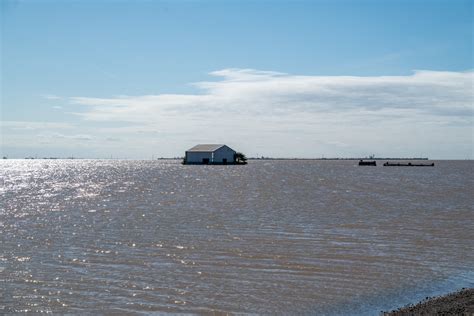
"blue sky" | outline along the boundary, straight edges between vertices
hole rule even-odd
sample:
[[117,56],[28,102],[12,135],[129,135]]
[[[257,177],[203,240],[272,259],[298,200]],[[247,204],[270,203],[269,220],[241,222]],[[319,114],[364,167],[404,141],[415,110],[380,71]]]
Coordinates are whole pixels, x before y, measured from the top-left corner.
[[1,152],[9,157],[40,156],[59,156],[148,158],[152,156],[179,156],[195,143],[225,143],[250,155],[306,157],[337,156],[428,156],[434,158],[473,159],[473,2],[456,0],[430,1],[88,1],[7,1],[1,1],[1,85]]

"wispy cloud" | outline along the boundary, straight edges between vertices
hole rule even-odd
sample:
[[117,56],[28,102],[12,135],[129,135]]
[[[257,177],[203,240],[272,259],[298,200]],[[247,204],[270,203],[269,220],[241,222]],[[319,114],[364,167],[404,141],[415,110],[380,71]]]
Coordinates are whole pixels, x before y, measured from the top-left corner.
[[51,100],[59,100],[63,99],[62,97],[52,94],[45,94],[41,95],[43,98]]
[[55,129],[53,130],[62,129],[69,129],[73,128],[73,125],[69,123],[55,122],[30,121],[0,121],[0,128],[4,129],[21,130],[36,130]]
[[[323,153],[337,155],[362,155],[378,152],[382,155],[412,155],[422,149],[424,153],[448,157],[455,151],[461,156],[469,155],[472,143],[473,109],[473,85],[474,71],[451,72],[418,70],[407,76],[298,76],[279,72],[232,68],[216,71],[209,74],[219,80],[193,83],[198,91],[194,94],[167,94],[132,96],[121,95],[108,98],[74,97],[68,101],[82,107],[75,114],[92,123],[114,122],[127,125],[110,128],[101,128],[101,132],[125,139],[137,145],[166,148],[178,153],[184,147],[197,142],[223,142],[233,144],[254,154],[262,153],[284,157],[289,150],[295,156],[317,156]],[[445,145],[438,148],[440,141]]]
[[109,142],[120,142],[121,140],[120,138],[112,137],[106,137],[105,140]]
[[363,156],[369,154],[379,154],[385,156],[410,156],[424,154],[434,157],[457,158],[472,157],[472,148],[474,119],[473,110],[473,72],[416,71],[406,76],[303,76],[249,69],[224,69],[210,73],[218,80],[193,83],[198,92],[191,94],[166,94],[131,96],[121,95],[105,98],[85,96],[67,98],[76,110],[74,114],[86,124],[42,122],[0,122],[6,145],[27,144],[31,146],[61,146],[69,148],[87,146],[88,150],[107,156],[112,153],[128,156],[145,157],[152,153],[168,156],[180,155],[189,146],[199,143],[226,143],[250,155],[307,157],[330,156]]
[[90,135],[82,134],[70,135],[52,132],[47,132],[49,133],[42,133],[37,135],[38,138],[42,140],[66,139],[73,140],[85,141],[89,141],[94,139],[94,137]]
[[83,112],[77,114],[88,120],[106,121],[111,120],[138,122],[155,122],[158,118],[177,114],[189,116],[218,114],[243,115],[277,116],[306,113],[310,115],[334,113],[345,114],[352,112],[368,115],[386,115],[396,117],[410,117],[420,115],[470,117],[473,113],[472,98],[473,72],[454,72],[416,71],[410,76],[387,76],[367,77],[345,76],[297,76],[277,72],[261,71],[250,69],[225,69],[210,73],[222,80],[211,82],[201,82],[193,84],[200,90],[200,94],[169,94],[134,96],[120,96],[109,98],[76,97],[69,99],[74,103],[90,106]]

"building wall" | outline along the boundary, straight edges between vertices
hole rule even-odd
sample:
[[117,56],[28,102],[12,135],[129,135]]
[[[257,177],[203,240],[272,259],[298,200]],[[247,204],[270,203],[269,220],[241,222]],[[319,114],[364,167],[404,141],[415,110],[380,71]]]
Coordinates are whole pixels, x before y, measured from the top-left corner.
[[209,163],[215,163],[219,164],[223,163],[223,159],[226,159],[228,164],[234,163],[234,157],[235,151],[227,146],[224,146],[213,152],[186,152],[186,163],[195,164],[201,164],[204,159],[209,159]]
[[205,158],[209,159],[210,164],[212,161],[212,152],[186,152],[186,162],[189,163],[202,163],[202,160]]
[[223,161],[223,159],[227,159],[227,163],[233,163],[234,161],[234,157],[235,151],[230,148],[227,146],[223,146],[215,151],[214,153],[213,162],[216,163],[222,163]]

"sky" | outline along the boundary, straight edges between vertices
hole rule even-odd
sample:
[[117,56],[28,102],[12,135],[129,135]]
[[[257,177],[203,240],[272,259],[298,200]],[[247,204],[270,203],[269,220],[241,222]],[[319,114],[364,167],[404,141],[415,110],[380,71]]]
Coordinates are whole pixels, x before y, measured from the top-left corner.
[[124,158],[137,159],[183,156],[185,150],[199,143],[224,143],[248,156],[319,158],[324,157],[428,157],[434,159],[474,159],[474,84],[473,29],[474,1],[446,0],[225,1],[65,0],[1,0],[0,4],[1,16],[1,69],[0,154],[9,158],[40,157]]

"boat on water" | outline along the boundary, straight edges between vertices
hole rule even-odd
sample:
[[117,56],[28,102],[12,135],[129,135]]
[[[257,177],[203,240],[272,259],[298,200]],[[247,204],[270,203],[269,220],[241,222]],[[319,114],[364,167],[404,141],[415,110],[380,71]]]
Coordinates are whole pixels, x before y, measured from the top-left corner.
[[376,161],[366,161],[360,160],[359,162],[359,166],[376,166]]
[[382,165],[384,166],[398,166],[415,167],[434,167],[434,163],[428,164],[423,164],[405,163],[393,163],[387,162]]

